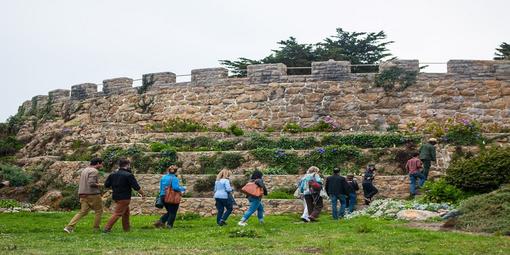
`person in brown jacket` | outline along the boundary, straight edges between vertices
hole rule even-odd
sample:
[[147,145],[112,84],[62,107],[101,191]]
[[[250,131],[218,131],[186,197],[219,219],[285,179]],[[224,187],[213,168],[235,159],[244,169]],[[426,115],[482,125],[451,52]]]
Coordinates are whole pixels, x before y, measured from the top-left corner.
[[101,217],[103,212],[103,208],[101,196],[99,186],[100,188],[99,179],[98,181],[99,175],[98,169],[102,168],[103,160],[99,158],[93,158],[90,162],[89,166],[82,170],[80,176],[78,193],[80,198],[81,209],[71,220],[68,225],[63,230],[68,233],[72,233],[77,223],[82,217],[86,216],[91,209],[94,210],[95,214],[94,224],[93,226],[94,230],[99,231],[99,226],[101,221]]

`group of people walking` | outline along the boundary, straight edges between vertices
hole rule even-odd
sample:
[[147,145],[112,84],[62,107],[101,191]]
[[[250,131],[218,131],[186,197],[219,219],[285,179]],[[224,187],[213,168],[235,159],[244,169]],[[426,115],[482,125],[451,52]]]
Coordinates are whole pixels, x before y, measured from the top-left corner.
[[[312,222],[317,220],[324,206],[324,199],[328,197],[331,203],[333,219],[341,219],[346,213],[352,213],[355,209],[359,187],[357,181],[351,173],[345,177],[341,176],[338,168],[333,169],[333,174],[325,179],[321,176],[319,167],[311,166],[300,180],[296,189],[295,196],[303,201],[304,210],[301,219],[306,222]],[[124,158],[119,160],[119,169],[107,177],[103,187],[112,189],[112,198],[115,202],[115,209],[104,227],[103,232],[109,233],[118,219],[122,218],[122,227],[124,231],[130,231],[130,211],[129,207],[133,190],[139,193],[142,198],[145,194],[138,183],[130,168],[130,161]],[[100,189],[103,185],[99,183],[99,174],[98,169],[102,168],[103,160],[99,158],[95,158],[90,161],[90,165],[81,171],[79,183],[80,210],[70,221],[63,231],[71,234],[79,220],[93,210],[95,214],[93,226],[96,231],[100,231],[100,224],[103,211],[103,204]],[[180,185],[180,181],[176,174],[179,167],[172,165],[167,168],[160,181],[159,195],[156,205],[166,209],[166,213],[159,218],[153,225],[158,228],[173,228],[179,206],[180,197],[186,191],[186,187]],[[420,151],[413,154],[406,164],[410,179],[410,192],[413,197],[427,179],[431,163],[436,160],[435,147],[437,140],[431,138],[427,143],[421,146]],[[236,202],[233,195],[234,190],[230,181],[231,171],[225,168],[218,173],[214,187],[214,196],[217,213],[216,222],[218,226],[225,226]],[[256,212],[259,223],[264,224],[264,206],[261,198],[268,193],[263,180],[263,173],[258,170],[254,170],[248,183],[242,188],[242,192],[246,194],[249,202],[248,208],[238,223],[239,226],[246,226],[249,218]],[[375,164],[369,164],[362,177],[363,198],[366,205],[370,204],[374,196],[378,193],[378,189],[373,184],[376,174]],[[178,194],[179,200],[168,200],[170,193]]]

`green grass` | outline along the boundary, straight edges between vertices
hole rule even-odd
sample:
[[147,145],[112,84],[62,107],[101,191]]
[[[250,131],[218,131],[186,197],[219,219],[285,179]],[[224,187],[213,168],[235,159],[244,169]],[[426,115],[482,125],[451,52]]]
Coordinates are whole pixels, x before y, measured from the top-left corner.
[[[91,228],[92,214],[81,220],[73,234],[66,234],[62,230],[74,213],[18,213],[14,214],[0,214],[0,254],[391,254],[510,254],[510,241],[509,237],[493,236],[483,236],[457,233],[437,232],[407,228],[400,222],[367,218],[358,218],[345,221],[332,221],[328,215],[322,215],[320,223],[300,224],[296,215],[268,216],[264,225],[259,225],[254,218],[250,219],[248,227],[242,228],[235,225],[239,217],[230,218],[228,227],[217,227],[213,217],[176,221],[174,230],[155,229],[151,226],[156,216],[131,216],[132,231],[128,233],[121,232],[119,220],[110,234],[94,233]],[[103,216],[104,225],[108,215]]]

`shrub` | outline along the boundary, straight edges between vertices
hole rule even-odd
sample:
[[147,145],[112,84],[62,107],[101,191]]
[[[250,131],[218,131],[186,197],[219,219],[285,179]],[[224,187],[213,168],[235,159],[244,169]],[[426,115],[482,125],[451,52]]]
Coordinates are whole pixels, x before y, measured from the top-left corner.
[[284,133],[285,132],[294,133],[302,132],[302,129],[300,125],[296,123],[292,122],[291,123],[287,123],[283,128]]
[[297,174],[301,166],[301,162],[302,162],[301,158],[294,153],[290,152],[286,152],[280,149],[276,149],[258,148],[249,152],[255,157],[255,159],[266,164],[271,167],[279,167],[283,169],[287,174]]
[[214,190],[215,180],[216,182],[216,176],[212,175],[210,175],[205,178],[199,179],[196,182],[193,187],[193,190],[196,192],[210,192]]
[[317,148],[311,152],[303,158],[304,164],[307,166],[316,166],[320,168],[324,172],[332,172],[333,168],[342,166],[347,162],[353,160],[361,160],[362,156],[363,156],[361,150],[355,146],[345,145],[337,146],[339,145],[329,145],[329,146]]
[[175,150],[171,149],[166,149],[160,152],[160,159],[158,163],[158,168],[159,172],[162,172],[172,165],[177,165],[177,154]]
[[72,210],[80,208],[80,200],[78,194],[78,186],[76,185],[68,185],[70,186],[66,186],[62,192],[63,198],[60,202],[60,208],[70,210]]
[[232,169],[239,168],[245,160],[243,156],[239,153],[219,153],[212,156],[203,156],[199,157],[200,167],[202,173],[210,174],[214,174],[218,172],[218,170],[225,168]]
[[231,183],[235,190],[240,190],[248,183],[249,179],[249,177],[245,176],[246,177],[241,177],[235,178],[231,180]]
[[267,196],[268,199],[294,199],[294,196],[281,191],[271,191]]
[[228,131],[230,133],[236,136],[240,136],[244,135],[244,131],[235,124],[233,124],[229,126]]
[[430,134],[435,137],[439,137],[441,141],[445,143],[449,143],[457,145],[474,145],[482,143],[484,139],[481,134],[481,125],[477,121],[464,119],[460,119],[456,120],[451,118],[443,122],[435,122],[435,121],[428,123],[424,130],[424,133]]
[[233,229],[229,231],[229,237],[234,238],[242,237],[251,238],[256,238],[260,237],[260,235],[255,229],[251,229],[242,228],[238,229]]
[[151,158],[147,155],[145,155],[145,148],[135,145],[127,149],[123,149],[120,147],[114,146],[110,146],[105,149],[101,155],[101,157],[103,160],[103,169],[110,172],[117,163],[119,159],[124,157],[128,158],[131,162],[131,166],[136,170],[142,173],[145,172],[154,167],[154,164]]
[[17,187],[26,185],[27,184],[31,181],[31,177],[20,168],[12,165],[0,164],[0,179],[2,180],[6,180],[10,181],[10,185]]
[[498,233],[510,235],[510,185],[507,185],[499,189],[490,193],[471,197],[461,202],[459,209],[461,213],[457,220],[456,227],[464,230],[481,232]]
[[0,208],[10,208],[19,207],[21,206],[19,202],[13,199],[0,199]]
[[419,142],[422,137],[415,135],[391,134],[386,134],[382,135],[378,134],[350,134],[352,135],[332,136],[324,136],[320,142],[324,145],[351,145],[363,148],[390,147],[405,145],[410,143],[415,144]]
[[0,133],[0,156],[7,156],[14,155],[17,151],[23,147],[23,143],[17,140],[15,136],[14,135],[10,135],[6,137],[2,137]]
[[[414,71],[408,71],[402,68],[394,66],[384,70],[377,74],[376,75],[374,85],[375,83],[375,87],[382,87],[386,93],[387,92],[395,90],[398,91],[403,91],[408,87],[416,83],[416,79],[418,72]],[[397,88],[397,84],[399,85]]]
[[166,132],[200,132],[207,131],[207,127],[203,124],[192,120],[186,119],[177,118],[166,121],[163,125],[163,130]]
[[466,197],[466,195],[463,191],[456,187],[447,183],[444,179],[440,179],[433,182],[429,181],[424,184],[423,190],[425,193],[423,197],[423,201],[428,202],[441,203],[446,202],[450,203],[455,204]]
[[447,173],[446,178],[447,182],[466,191],[479,192],[486,192],[497,189],[502,184],[510,182],[510,148],[504,148],[494,147],[487,150],[483,151],[478,155],[468,159],[462,159],[452,162],[449,166],[446,172]]
[[281,167],[269,167],[267,168],[262,170],[263,173],[267,175],[285,175],[288,173]]

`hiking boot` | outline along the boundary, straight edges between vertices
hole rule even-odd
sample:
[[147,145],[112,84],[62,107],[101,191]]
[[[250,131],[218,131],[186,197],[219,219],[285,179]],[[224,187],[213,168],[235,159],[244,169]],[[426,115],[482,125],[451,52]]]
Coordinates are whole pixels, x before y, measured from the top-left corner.
[[169,230],[173,229],[173,226],[169,225],[166,225],[166,229],[170,229]]
[[63,230],[67,233],[70,234],[75,230],[71,227],[66,226]]
[[246,222],[242,221],[238,222],[239,227],[240,226],[244,226],[243,227],[248,225]]

